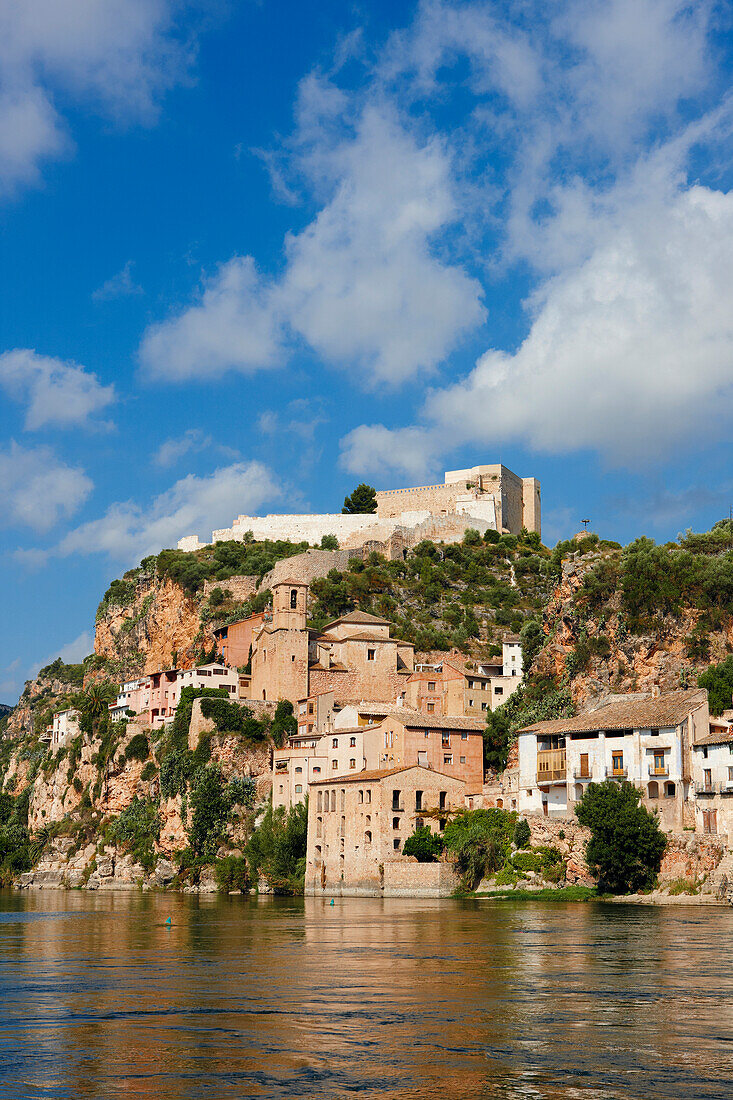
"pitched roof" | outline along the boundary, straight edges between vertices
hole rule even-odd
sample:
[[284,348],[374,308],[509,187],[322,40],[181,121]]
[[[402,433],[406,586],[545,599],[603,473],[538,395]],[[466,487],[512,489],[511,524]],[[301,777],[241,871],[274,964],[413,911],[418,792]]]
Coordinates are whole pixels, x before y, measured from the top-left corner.
[[356,772],[351,772],[345,775],[338,775],[309,782],[311,787],[318,785],[326,785],[335,783],[364,782],[378,781],[397,774],[416,769],[427,772],[442,779],[449,780],[463,784],[465,782],[457,778],[416,764],[412,764],[390,769],[386,769]]
[[382,719],[388,717],[397,719],[408,728],[435,728],[448,729],[483,730],[486,723],[485,717],[458,716],[441,716],[424,714],[419,711],[403,706],[374,702],[346,704],[354,706],[358,713]]
[[723,744],[733,742],[733,730],[721,730],[703,737],[693,743],[692,747],[712,745]]
[[640,697],[636,695],[611,701],[590,712],[571,718],[532,723],[519,731],[549,734],[560,733],[588,732],[597,730],[640,729],[676,726],[682,722],[690,712],[705,702],[706,692],[702,689],[672,691],[656,697]]
[[355,610],[333,620],[325,625],[324,630],[327,631],[329,627],[333,626],[339,623],[366,623],[386,625],[391,625],[390,620],[375,616],[365,612]]

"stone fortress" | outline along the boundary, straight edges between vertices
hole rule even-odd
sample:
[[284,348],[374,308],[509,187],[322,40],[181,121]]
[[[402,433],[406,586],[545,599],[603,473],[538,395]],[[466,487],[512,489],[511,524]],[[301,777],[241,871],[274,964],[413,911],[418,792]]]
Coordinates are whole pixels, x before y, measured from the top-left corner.
[[[373,514],[269,514],[263,517],[239,515],[230,528],[212,531],[212,541],[243,541],[245,536],[260,540],[287,540],[318,545],[324,536],[334,535],[344,550],[368,547],[395,558],[424,539],[452,542],[460,541],[468,528],[518,534],[522,528],[541,534],[540,484],[535,478],[521,478],[500,463],[445,472],[443,484],[377,491],[377,511]],[[192,551],[208,544],[199,541],[198,534],[179,539],[178,549]]]

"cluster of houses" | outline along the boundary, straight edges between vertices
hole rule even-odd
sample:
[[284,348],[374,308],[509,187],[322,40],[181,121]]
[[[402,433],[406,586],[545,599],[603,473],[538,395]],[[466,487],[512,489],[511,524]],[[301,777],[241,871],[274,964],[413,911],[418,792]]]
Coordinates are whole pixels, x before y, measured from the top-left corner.
[[[570,817],[588,784],[609,778],[634,782],[666,831],[692,830],[726,837],[733,832],[733,710],[711,719],[704,689],[609,696],[578,717],[533,723],[520,731],[506,771],[498,778],[484,775],[483,736],[488,712],[503,704],[522,681],[522,655],[518,637],[504,638],[501,655],[490,661],[471,661],[454,651],[416,664],[413,645],[392,637],[390,621],[358,610],[341,616],[317,631],[307,627],[308,584],[291,578],[274,584],[272,610],[220,628],[216,633],[219,660],[190,669],[161,670],[122,684],[110,712],[113,718],[132,717],[146,729],[172,721],[184,687],[223,687],[234,702],[291,700],[298,729],[272,756],[272,805],[288,809],[308,798],[307,892],[383,892],[387,878],[415,866],[402,855],[405,840],[421,825],[439,833],[455,809],[495,806],[550,818]],[[79,732],[74,711],[57,713],[46,737],[55,749]]]

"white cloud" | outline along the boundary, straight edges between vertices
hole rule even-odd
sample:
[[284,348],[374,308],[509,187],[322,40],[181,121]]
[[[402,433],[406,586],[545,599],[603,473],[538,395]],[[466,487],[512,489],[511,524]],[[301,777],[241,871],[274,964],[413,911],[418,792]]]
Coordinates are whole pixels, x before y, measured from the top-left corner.
[[420,371],[431,371],[484,316],[480,285],[457,265],[440,257],[432,242],[459,217],[450,182],[450,158],[441,140],[420,143],[401,126],[393,110],[369,106],[363,111],[353,135],[333,134],[333,99],[323,93],[309,92],[299,110],[300,125],[297,157],[313,188],[331,195],[305,230],[285,238],[286,268],[280,280],[267,285],[260,280],[251,257],[238,257],[228,262],[206,286],[200,303],[147,331],[140,350],[143,367],[160,379],[185,380],[235,369],[245,373],[273,365],[284,358],[287,331],[305,340],[327,363],[354,371],[362,386],[400,384]]
[[92,416],[115,400],[114,386],[103,386],[94,374],[73,363],[37,354],[33,349],[15,349],[0,355],[0,385],[15,399],[27,405],[25,429],[35,431],[49,426],[66,428],[86,424]]
[[97,302],[112,300],[118,298],[139,295],[143,293],[142,287],[135,283],[132,274],[133,261],[128,260],[122,269],[93,292],[92,299]]
[[82,470],[65,464],[48,447],[24,448],[12,441],[8,449],[0,452],[0,509],[6,521],[42,532],[49,530],[62,518],[67,518],[75,514],[91,493],[94,484]]
[[148,328],[139,351],[142,365],[151,376],[168,381],[188,381],[218,375],[232,368],[245,373],[276,365],[279,359],[279,324],[272,306],[270,291],[262,284],[251,257],[235,257],[220,268],[216,275],[205,283],[200,303],[186,310],[178,316]]
[[94,635],[89,631],[83,631],[74,639],[61,647],[54,657],[48,659],[43,665],[50,663],[58,657],[65,663],[79,663],[94,650]]
[[182,536],[198,533],[208,540],[212,529],[229,524],[237,513],[255,512],[265,503],[278,496],[280,491],[270,470],[259,462],[240,462],[218,469],[208,477],[188,476],[180,480],[145,507],[130,501],[113,503],[102,517],[81,525],[63,538],[55,552],[63,556],[101,552],[108,554],[111,559],[132,565],[147,555],[175,545]]
[[70,148],[65,122],[55,104],[70,101],[87,105],[116,120],[153,122],[161,93],[186,74],[192,47],[176,36],[175,14],[181,7],[173,0],[22,0],[2,0],[0,7],[0,72],[3,78],[0,99],[0,191],[8,192],[38,179],[41,162]]
[[153,462],[162,467],[169,467],[175,464],[188,453],[200,451],[212,445],[213,441],[211,436],[207,435],[200,430],[194,428],[186,431],[179,437],[170,439],[163,442],[153,456]]
[[386,480],[393,476],[400,476],[417,483],[426,477],[432,476],[436,470],[436,455],[439,449],[432,434],[423,428],[409,427],[397,429],[389,429],[382,425],[362,425],[348,433],[341,441],[340,465],[354,475]]

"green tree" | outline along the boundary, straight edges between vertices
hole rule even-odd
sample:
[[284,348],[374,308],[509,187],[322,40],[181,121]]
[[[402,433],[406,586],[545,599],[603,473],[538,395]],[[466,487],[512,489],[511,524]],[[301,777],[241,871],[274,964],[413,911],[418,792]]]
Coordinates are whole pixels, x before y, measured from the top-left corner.
[[320,547],[321,549],[334,551],[339,549],[339,543],[337,537],[331,533],[326,535],[322,536]]
[[360,483],[355,489],[350,496],[345,497],[342,513],[347,514],[364,514],[375,513],[377,510],[377,505],[376,492],[374,488],[364,483]]
[[724,661],[716,665],[712,665],[698,677],[698,686],[708,690],[710,713],[716,717],[732,705],[733,691],[733,655],[727,657]]
[[269,806],[262,821],[249,840],[245,853],[253,875],[261,874],[277,894],[287,894],[302,893],[305,870],[307,827],[307,798],[304,803],[296,804],[286,813],[282,807],[275,809]]
[[590,783],[575,810],[579,822],[591,830],[591,838],[586,847],[586,859],[602,893],[622,894],[651,888],[658,873],[667,840],[660,830],[654,815],[640,805],[642,792],[627,781],[618,783],[610,779],[599,784]]
[[443,850],[444,842],[441,836],[432,832],[429,826],[423,826],[417,828],[406,840],[403,849],[403,855],[415,857],[421,863],[436,862]]
[[517,814],[498,809],[462,811],[446,827],[444,833],[445,848],[453,854],[457,870],[461,877],[463,888],[474,890],[482,878],[501,869],[508,857]]
[[513,841],[516,847],[520,849],[526,848],[530,841],[531,837],[531,833],[529,825],[525,819],[521,819],[517,823],[514,830]]
[[231,804],[228,792],[224,784],[220,768],[214,764],[200,769],[194,779],[191,792],[192,822],[189,834],[190,847],[195,857],[202,860],[213,860],[222,838]]

